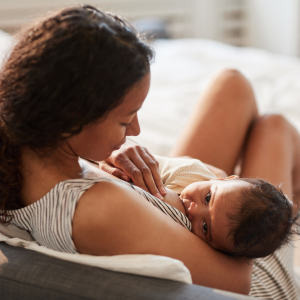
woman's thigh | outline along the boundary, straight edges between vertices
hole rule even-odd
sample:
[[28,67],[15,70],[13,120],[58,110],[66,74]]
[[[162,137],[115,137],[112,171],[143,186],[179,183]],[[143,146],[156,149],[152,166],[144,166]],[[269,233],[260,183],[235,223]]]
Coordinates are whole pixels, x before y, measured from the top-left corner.
[[285,194],[292,200],[296,185],[292,182],[299,181],[300,155],[300,141],[298,132],[283,116],[271,114],[260,117],[253,126],[246,144],[245,147],[245,151],[244,160],[242,168],[242,176],[245,177],[257,178],[258,177],[266,180],[276,185],[280,185]]
[[199,100],[186,126],[180,136],[170,156],[182,156],[187,155],[222,169],[228,174],[232,174],[235,165],[243,146],[248,130],[252,123],[258,116],[258,112],[254,95],[250,84],[242,74],[234,70],[225,70],[220,73],[211,84]]

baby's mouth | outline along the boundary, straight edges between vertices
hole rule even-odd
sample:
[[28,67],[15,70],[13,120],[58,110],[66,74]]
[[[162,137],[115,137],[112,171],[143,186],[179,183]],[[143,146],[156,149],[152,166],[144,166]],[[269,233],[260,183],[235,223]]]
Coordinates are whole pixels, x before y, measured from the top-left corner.
[[187,199],[183,199],[180,197],[181,200],[186,213],[186,215],[191,222],[191,217],[189,213],[189,208],[190,210],[191,205],[193,202]]

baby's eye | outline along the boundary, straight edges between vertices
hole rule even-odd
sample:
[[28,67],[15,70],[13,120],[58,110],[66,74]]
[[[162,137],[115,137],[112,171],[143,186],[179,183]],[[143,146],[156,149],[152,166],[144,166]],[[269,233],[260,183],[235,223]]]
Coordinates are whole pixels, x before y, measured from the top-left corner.
[[207,228],[208,230],[206,222],[203,222],[203,230],[206,235],[207,232]]
[[205,204],[206,206],[209,202],[211,198],[211,193],[209,192],[206,196],[205,200]]

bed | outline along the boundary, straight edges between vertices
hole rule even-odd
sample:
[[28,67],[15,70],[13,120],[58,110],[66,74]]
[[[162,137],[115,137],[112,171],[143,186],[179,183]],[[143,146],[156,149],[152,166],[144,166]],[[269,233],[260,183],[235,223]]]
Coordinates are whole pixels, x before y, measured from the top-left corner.
[[157,40],[154,44],[156,56],[151,68],[151,87],[147,98],[139,114],[139,118],[141,126],[141,133],[136,139],[144,145],[152,152],[159,155],[167,155],[174,144],[182,128],[185,124],[198,98],[210,81],[221,69],[232,68],[240,70],[251,82],[258,102],[260,113],[277,112],[283,114],[300,131],[300,60],[297,58],[272,54],[268,52],[252,48],[240,48],[209,40],[191,39],[180,39],[178,40]]
[[[180,40],[156,40],[153,45],[156,53],[155,60],[151,66],[152,80],[150,92],[139,114],[141,133],[136,140],[147,147],[152,153],[160,155],[167,155],[171,149],[194,106],[199,96],[216,73],[220,70],[226,68],[234,68],[239,70],[248,77],[253,85],[261,112],[271,111],[283,113],[300,131],[300,59],[276,55],[261,50],[246,48],[238,48],[209,40],[187,39]],[[131,275],[118,272],[113,272],[93,267],[62,260],[47,253],[38,253],[20,248],[26,248],[26,243],[11,239],[7,244],[0,241],[0,289],[8,299],[41,299],[46,297],[50,299],[103,299],[110,295],[110,299],[196,299],[250,299],[250,297],[242,297],[192,285],[187,283],[175,282],[166,277],[163,279],[151,278],[151,274],[130,273],[139,274],[144,276]],[[0,31],[0,63],[8,51],[12,41],[12,37]],[[95,276],[102,280],[98,285]],[[87,287],[92,291],[85,294]],[[115,288],[118,283],[122,288]],[[80,277],[83,272],[85,278]],[[37,263],[32,266],[33,260]]]

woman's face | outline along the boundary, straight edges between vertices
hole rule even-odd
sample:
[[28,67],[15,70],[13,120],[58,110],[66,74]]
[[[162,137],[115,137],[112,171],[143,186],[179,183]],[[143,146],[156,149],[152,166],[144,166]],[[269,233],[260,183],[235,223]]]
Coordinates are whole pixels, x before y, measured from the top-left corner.
[[68,139],[68,144],[78,156],[97,161],[101,161],[109,157],[113,151],[119,149],[122,144],[126,141],[126,136],[136,136],[140,134],[140,129],[137,112],[141,107],[148,93],[150,85],[150,73],[147,73],[138,83],[133,86],[125,96],[123,102],[118,106],[109,112],[107,116],[104,120],[100,120],[87,125],[83,129],[80,133]]

